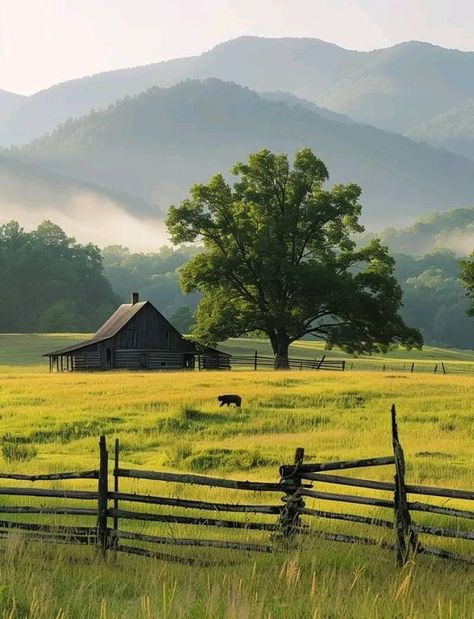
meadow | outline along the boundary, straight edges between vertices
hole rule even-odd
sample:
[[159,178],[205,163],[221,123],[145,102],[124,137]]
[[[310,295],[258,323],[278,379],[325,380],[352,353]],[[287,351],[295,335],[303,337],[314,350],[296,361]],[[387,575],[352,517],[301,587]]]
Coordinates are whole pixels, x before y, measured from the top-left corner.
[[[393,401],[397,404],[400,437],[405,450],[408,482],[468,489],[474,488],[474,381],[470,376],[368,372],[256,372],[243,370],[226,372],[130,372],[49,374],[46,365],[38,363],[38,354],[79,336],[10,336],[0,336],[0,370],[1,472],[37,473],[97,468],[99,434],[105,433],[110,446],[116,437],[121,438],[121,466],[225,476],[238,479],[278,481],[278,465],[291,462],[296,447],[304,446],[308,462],[392,454],[389,410]],[[197,548],[186,553],[217,560],[213,567],[186,566],[112,553],[106,562],[94,549],[27,544],[19,533],[1,543],[0,607],[5,618],[155,618],[160,617],[311,618],[379,618],[471,617],[474,604],[474,568],[421,555],[399,570],[390,551],[377,547],[363,547],[329,542],[308,536],[287,551],[266,556]],[[244,400],[242,410],[219,408],[215,397],[222,392],[239,393]],[[370,534],[362,525],[331,522],[323,524],[327,531]],[[460,540],[428,540],[431,544],[472,554],[471,543]],[[358,476],[392,481],[392,467],[361,471]],[[157,494],[155,482],[130,481],[130,489]],[[143,530],[178,535],[173,528],[144,523]],[[268,542],[268,532],[245,532],[245,540]],[[185,489],[190,498],[210,496],[208,489]],[[227,490],[216,490],[215,500],[232,501]],[[172,497],[185,491],[173,485],[161,488]],[[363,507],[350,512],[392,517]],[[198,535],[230,538],[228,533],[205,531]],[[93,482],[83,481],[67,487],[93,488]],[[466,363],[472,359],[466,351],[453,358]],[[461,502],[439,499],[439,504],[462,507]],[[229,344],[243,350],[247,341]],[[244,501],[262,501],[248,493]],[[382,539],[390,538],[391,533],[375,532]],[[67,482],[55,482],[53,487],[65,487]],[[434,522],[424,514],[419,522]],[[443,521],[445,527],[459,525]],[[3,505],[11,500],[1,496]]]

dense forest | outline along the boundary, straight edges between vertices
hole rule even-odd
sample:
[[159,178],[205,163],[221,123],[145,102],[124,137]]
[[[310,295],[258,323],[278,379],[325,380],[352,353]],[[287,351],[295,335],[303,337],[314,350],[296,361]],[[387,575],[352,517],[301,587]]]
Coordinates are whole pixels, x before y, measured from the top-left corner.
[[118,302],[118,298],[103,273],[103,259],[99,248],[91,244],[82,245],[66,235],[60,227],[49,221],[44,222],[31,232],[26,232],[15,220],[0,226],[0,279],[2,290],[2,302],[0,306],[0,331],[6,332],[59,331],[92,331],[107,317]]
[[[163,245],[156,253],[134,253],[125,247],[114,245],[101,250],[92,244],[82,245],[69,238],[59,226],[47,221],[28,233],[16,222],[10,222],[0,227],[0,279],[2,283],[3,297],[0,307],[0,331],[6,332],[63,331],[94,332],[120,302],[127,302],[131,291],[138,290],[143,299],[150,299],[181,332],[189,332],[192,326],[193,311],[198,301],[198,294],[186,296],[182,293],[179,282],[179,269],[199,250],[188,247],[171,248]],[[403,317],[409,325],[418,327],[422,332],[426,343],[464,348],[474,348],[474,320],[465,314],[470,302],[460,278],[458,256],[450,250],[438,250],[419,256],[394,252],[397,278],[404,292]],[[470,214],[460,208],[456,214],[445,215],[444,219],[450,222],[454,229],[462,219],[466,224]],[[407,234],[416,247],[415,230],[421,231],[419,239],[427,240],[426,225],[415,224]],[[437,236],[443,228],[440,217],[430,220],[431,231]],[[393,231],[384,237],[393,241],[397,235]]]

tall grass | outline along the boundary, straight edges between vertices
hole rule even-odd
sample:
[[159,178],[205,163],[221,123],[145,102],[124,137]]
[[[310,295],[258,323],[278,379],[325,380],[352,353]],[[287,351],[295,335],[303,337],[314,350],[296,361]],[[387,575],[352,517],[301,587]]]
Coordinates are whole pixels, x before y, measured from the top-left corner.
[[[474,488],[474,381],[468,377],[358,373],[281,372],[277,374],[252,372],[49,374],[34,368],[0,373],[1,443],[38,451],[29,459],[3,457],[0,470],[29,473],[97,468],[97,434],[105,432],[110,446],[114,437],[121,437],[121,466],[179,470],[221,474],[243,479],[278,480],[278,464],[291,461],[296,446],[305,446],[308,460],[344,459],[391,454],[389,409],[393,401],[398,406],[400,436],[406,453],[408,482]],[[237,564],[225,566],[231,554],[215,549],[199,549],[194,555],[214,558],[225,564],[203,569],[111,554],[105,563],[93,549],[28,544],[21,534],[13,534],[1,544],[0,610],[4,618],[186,617],[293,618],[379,618],[471,617],[473,602],[473,568],[422,557],[398,571],[390,551],[327,542],[318,538],[308,539],[289,551],[268,556],[232,555]],[[160,493],[209,499],[208,488],[181,488],[173,484],[161,488]],[[219,409],[216,395],[225,391],[241,394],[243,409]],[[221,489],[211,496],[218,501],[262,501],[262,497],[244,493],[233,499]],[[124,482],[124,491],[157,492],[153,482]],[[368,477],[390,480],[394,473],[390,468],[370,470]],[[200,531],[196,535],[240,539],[241,533]],[[268,542],[268,533],[248,533],[248,540]],[[94,489],[95,481],[86,480],[67,487]],[[326,530],[343,531],[341,523],[329,523]],[[349,533],[368,534],[352,524]],[[144,524],[140,530],[154,532],[154,524]],[[175,529],[166,531],[169,535],[190,534]],[[447,548],[454,549],[455,542],[447,540]],[[270,501],[281,502],[276,493]],[[42,523],[54,520],[43,516]]]

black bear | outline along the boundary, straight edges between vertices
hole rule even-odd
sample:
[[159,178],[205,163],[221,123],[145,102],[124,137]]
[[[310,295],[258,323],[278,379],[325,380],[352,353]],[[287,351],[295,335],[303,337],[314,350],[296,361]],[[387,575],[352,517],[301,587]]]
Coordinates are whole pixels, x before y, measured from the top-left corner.
[[242,398],[238,395],[232,394],[227,394],[225,395],[219,395],[217,398],[220,403],[221,408],[225,403],[228,406],[233,403],[236,407],[241,407]]

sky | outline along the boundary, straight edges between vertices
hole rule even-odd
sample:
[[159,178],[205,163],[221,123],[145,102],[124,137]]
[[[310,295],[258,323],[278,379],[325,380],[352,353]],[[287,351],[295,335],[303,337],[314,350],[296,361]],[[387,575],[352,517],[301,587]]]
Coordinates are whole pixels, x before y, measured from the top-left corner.
[[363,50],[385,47],[407,40],[421,40],[464,50],[474,50],[474,2],[469,0],[169,0],[0,0],[0,89],[28,95],[58,82],[107,70],[150,63],[177,57],[199,54],[220,42],[244,35],[254,35],[270,37],[313,37],[336,43],[344,47]]

